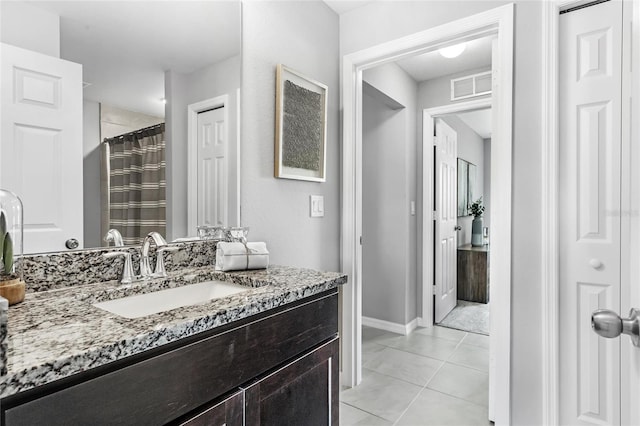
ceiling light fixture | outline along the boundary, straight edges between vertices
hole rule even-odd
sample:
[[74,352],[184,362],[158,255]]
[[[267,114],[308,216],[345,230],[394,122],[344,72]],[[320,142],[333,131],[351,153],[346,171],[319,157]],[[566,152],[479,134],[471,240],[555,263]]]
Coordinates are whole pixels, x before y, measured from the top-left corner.
[[466,47],[466,43],[464,42],[462,43],[442,48],[439,49],[439,52],[443,57],[448,58],[454,58],[458,56],[463,53]]

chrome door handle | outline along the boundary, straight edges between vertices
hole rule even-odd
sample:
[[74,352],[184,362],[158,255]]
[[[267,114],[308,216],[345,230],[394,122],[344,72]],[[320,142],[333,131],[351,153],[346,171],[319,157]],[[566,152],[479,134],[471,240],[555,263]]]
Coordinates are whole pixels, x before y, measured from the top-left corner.
[[69,238],[71,239],[66,240],[65,245],[67,249],[75,249],[79,247],[79,242],[78,240],[74,238]]
[[454,228],[455,231],[459,231],[463,228],[459,225],[456,225]]
[[617,337],[621,334],[628,334],[636,347],[640,347],[640,310],[632,308],[629,315],[629,318],[623,319],[614,312],[606,309],[600,309],[593,312],[591,320],[591,324],[594,331],[600,336],[608,338],[613,338]]

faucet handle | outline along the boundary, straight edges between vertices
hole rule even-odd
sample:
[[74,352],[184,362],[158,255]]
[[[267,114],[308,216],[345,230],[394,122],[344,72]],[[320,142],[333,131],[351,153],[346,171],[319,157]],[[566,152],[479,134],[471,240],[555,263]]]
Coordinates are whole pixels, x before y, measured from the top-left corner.
[[135,277],[133,270],[132,262],[132,258],[130,253],[125,251],[115,251],[103,254],[103,258],[112,258],[116,257],[123,256],[125,260],[122,275],[120,282],[122,284],[128,284],[132,282]]
[[171,246],[162,246],[157,248],[156,253],[156,264],[154,273],[151,275],[154,277],[166,277],[167,275],[164,264],[164,255],[163,257],[164,252],[175,252],[179,250],[179,247]]

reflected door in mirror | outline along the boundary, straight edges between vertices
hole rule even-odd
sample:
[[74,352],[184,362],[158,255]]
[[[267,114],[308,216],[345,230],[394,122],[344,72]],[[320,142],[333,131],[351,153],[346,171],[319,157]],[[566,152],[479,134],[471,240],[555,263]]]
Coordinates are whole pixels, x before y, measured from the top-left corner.
[[0,142],[0,187],[13,191],[21,197],[24,207],[24,253],[66,250],[65,241],[72,239],[78,240],[78,247],[83,247],[83,211],[82,126],[77,124],[82,122],[82,66],[78,64],[2,43],[1,57],[2,131]]
[[227,222],[227,135],[225,127],[225,108],[222,107],[198,113],[197,119],[198,125],[198,147],[197,151],[198,161],[198,193],[197,208],[198,212],[197,225],[225,226]]

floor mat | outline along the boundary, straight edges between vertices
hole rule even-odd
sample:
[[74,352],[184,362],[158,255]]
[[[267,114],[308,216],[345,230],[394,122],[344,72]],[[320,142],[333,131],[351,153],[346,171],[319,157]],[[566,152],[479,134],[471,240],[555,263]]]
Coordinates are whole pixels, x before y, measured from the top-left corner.
[[443,320],[439,325],[447,327],[480,334],[489,335],[489,304],[485,304],[458,300],[457,305]]

